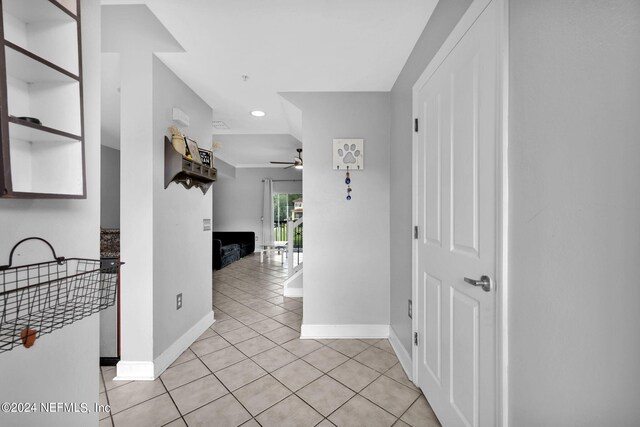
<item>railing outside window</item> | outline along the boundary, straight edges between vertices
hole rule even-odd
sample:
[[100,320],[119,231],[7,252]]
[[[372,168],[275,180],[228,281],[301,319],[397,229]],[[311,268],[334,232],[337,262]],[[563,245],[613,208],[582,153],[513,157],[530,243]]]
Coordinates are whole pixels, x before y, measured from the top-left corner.
[[287,220],[283,220],[279,221],[275,220],[277,221],[274,221],[274,240],[277,241],[286,241],[288,238],[287,225],[288,221]]
[[287,238],[288,244],[287,257],[289,273],[290,275],[297,271],[302,266],[303,244],[303,219],[302,217],[294,221],[289,221],[287,228],[288,234]]
[[277,242],[287,242],[287,260],[289,264],[290,275],[294,273],[302,263],[303,259],[303,222],[302,218],[299,218],[294,221],[290,220],[274,221],[274,240]]

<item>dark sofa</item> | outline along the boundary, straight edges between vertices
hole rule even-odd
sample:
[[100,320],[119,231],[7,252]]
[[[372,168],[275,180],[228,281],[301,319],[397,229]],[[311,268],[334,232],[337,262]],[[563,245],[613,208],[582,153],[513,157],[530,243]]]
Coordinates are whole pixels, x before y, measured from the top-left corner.
[[255,250],[255,232],[212,232],[213,238],[213,269],[218,270],[234,262],[247,255],[252,254]]

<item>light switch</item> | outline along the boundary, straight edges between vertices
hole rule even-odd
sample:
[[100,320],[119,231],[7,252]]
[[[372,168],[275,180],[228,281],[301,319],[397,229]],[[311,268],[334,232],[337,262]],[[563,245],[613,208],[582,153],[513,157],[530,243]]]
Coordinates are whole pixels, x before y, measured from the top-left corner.
[[211,219],[203,219],[203,231],[211,231]]

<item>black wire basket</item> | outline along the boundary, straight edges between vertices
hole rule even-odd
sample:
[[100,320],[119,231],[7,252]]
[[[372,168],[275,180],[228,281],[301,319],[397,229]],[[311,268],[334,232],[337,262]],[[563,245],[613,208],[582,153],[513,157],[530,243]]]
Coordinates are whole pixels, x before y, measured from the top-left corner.
[[[38,237],[30,237],[20,241],[11,250],[8,265],[0,266],[0,353],[8,351],[21,344],[28,348],[32,346],[36,338],[89,316],[115,304],[119,272],[121,262],[104,262],[92,259],[58,257],[50,243]],[[19,245],[28,240],[38,240],[44,242],[52,250],[53,260],[21,266],[12,266],[14,252]]]

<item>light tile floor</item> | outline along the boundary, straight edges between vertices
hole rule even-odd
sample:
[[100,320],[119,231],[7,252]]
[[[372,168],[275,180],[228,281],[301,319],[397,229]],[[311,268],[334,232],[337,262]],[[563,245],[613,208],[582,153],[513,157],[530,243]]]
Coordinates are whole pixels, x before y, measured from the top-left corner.
[[214,273],[213,300],[216,322],[154,382],[114,382],[115,368],[102,368],[100,373],[101,403],[111,404],[112,414],[103,414],[99,426],[214,426],[218,427],[251,426],[399,426],[441,426],[423,395],[407,378],[388,340],[299,340],[299,334],[302,317],[302,299],[283,298],[282,283],[288,274],[278,257],[270,257],[263,264],[255,254]]

